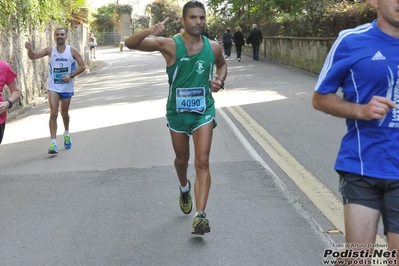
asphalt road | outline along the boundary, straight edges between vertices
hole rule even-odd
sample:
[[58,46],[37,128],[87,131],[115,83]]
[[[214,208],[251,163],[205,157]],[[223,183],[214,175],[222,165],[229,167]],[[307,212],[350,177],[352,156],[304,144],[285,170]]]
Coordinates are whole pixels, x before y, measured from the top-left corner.
[[[313,110],[310,101],[316,79],[314,74],[264,61],[255,61],[244,55],[241,62],[228,58],[229,73],[225,91],[216,95],[218,125],[214,131],[211,159],[212,186],[206,212],[210,221],[212,232],[202,237],[190,234],[193,214],[184,215],[178,206],[179,189],[173,165],[174,156],[164,114],[168,89],[164,58],[160,54],[125,50],[121,53],[117,47],[98,47],[97,60],[89,72],[77,78],[76,91],[70,109],[73,147],[70,151],[62,148],[62,121],[59,116],[58,141],[60,152],[55,156],[48,155],[47,150],[50,143],[48,128],[49,110],[47,104],[41,104],[7,124],[4,141],[0,148],[0,265],[8,266],[21,265],[133,265],[137,266],[170,265],[323,265],[323,252],[335,243],[343,243],[343,233],[331,234],[326,231],[337,227],[291,178],[290,172],[280,165],[273,154],[267,152],[255,135],[246,126],[252,118],[261,130],[267,131],[288,154],[298,162],[308,173],[313,175],[333,194],[337,195],[338,179],[332,168],[340,139],[345,129],[344,121]],[[191,158],[188,175],[193,180],[195,175]],[[242,123],[234,111],[239,111],[246,120]]]

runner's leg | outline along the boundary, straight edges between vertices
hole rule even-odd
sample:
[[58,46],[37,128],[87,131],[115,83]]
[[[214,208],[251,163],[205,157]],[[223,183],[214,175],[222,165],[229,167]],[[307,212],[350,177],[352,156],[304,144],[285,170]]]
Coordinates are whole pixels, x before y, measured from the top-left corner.
[[206,206],[210,188],[211,186],[211,175],[209,169],[209,156],[210,152],[213,133],[213,123],[209,123],[200,127],[193,132],[193,138],[195,151],[195,155],[194,164],[196,172],[196,178],[194,186],[195,197],[196,203],[196,211],[205,211]]
[[171,130],[170,131],[172,142],[173,147],[175,154],[176,157],[174,161],[174,165],[178,176],[181,187],[185,187],[187,184],[187,174],[188,162],[190,157],[189,142],[189,137],[187,134],[183,133],[178,133]]
[[48,100],[49,104],[50,112],[49,126],[51,139],[56,139],[57,127],[57,123],[58,111],[59,107],[60,95],[56,92],[52,91],[48,91]]
[[65,131],[69,131],[69,123],[70,121],[69,110],[71,99],[72,98],[62,98],[61,101],[61,114],[63,121]]

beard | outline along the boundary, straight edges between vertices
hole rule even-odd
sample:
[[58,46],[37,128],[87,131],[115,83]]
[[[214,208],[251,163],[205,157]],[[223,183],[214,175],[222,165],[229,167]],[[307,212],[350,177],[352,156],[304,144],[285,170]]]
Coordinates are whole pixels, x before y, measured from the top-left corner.
[[383,19],[384,20],[391,26],[395,28],[399,28],[399,19],[398,19],[392,15],[391,15],[387,12],[383,12],[383,10],[380,14]]
[[192,35],[197,36],[202,35],[203,30],[202,26],[201,28],[197,27],[195,28],[187,29],[188,32]]
[[57,39],[57,44],[62,45],[66,44],[65,43],[65,39]]

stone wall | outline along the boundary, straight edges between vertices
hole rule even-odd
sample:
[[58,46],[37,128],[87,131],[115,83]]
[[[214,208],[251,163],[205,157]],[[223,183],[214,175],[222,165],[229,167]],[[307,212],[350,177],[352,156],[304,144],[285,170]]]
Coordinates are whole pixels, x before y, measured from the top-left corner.
[[[8,33],[0,32],[0,59],[9,63],[18,76],[17,81],[22,91],[22,95],[18,103],[14,105],[10,112],[16,109],[34,104],[36,99],[42,97],[46,97],[47,87],[48,65],[48,57],[35,60],[30,60],[27,56],[27,51],[24,46],[28,36],[32,43],[33,50],[36,51],[55,44],[54,37],[55,26],[49,25],[43,29],[32,28],[28,31],[24,32],[18,29]],[[86,24],[67,29],[69,37],[67,43],[76,48],[81,54],[86,64],[89,64],[88,46],[87,44],[88,28]],[[5,87],[3,93],[6,99],[9,92]]]
[[[307,38],[285,37],[265,37],[260,47],[259,56],[265,59],[299,68],[318,74],[323,66],[325,59],[335,40],[335,38],[321,38],[311,37]],[[252,57],[252,49],[251,45],[246,45],[243,49],[243,53]]]

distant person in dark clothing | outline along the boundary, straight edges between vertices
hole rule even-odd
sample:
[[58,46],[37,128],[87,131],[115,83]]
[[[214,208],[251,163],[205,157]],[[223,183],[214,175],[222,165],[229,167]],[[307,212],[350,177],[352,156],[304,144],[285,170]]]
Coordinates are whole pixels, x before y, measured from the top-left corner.
[[232,42],[233,36],[229,27],[227,27],[225,32],[223,34],[222,38],[222,42],[224,49],[225,54],[225,58],[229,58],[231,54]]
[[233,41],[235,44],[237,56],[237,61],[241,61],[241,53],[242,47],[245,43],[245,39],[240,26],[237,26],[236,29],[236,31],[233,36]]
[[260,44],[261,44],[263,39],[261,31],[258,29],[256,24],[253,24],[253,28],[251,31],[247,40],[248,44],[250,43],[252,44],[253,54],[253,59],[257,61],[259,58],[259,50]]

